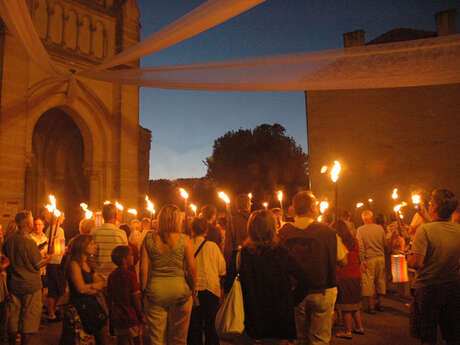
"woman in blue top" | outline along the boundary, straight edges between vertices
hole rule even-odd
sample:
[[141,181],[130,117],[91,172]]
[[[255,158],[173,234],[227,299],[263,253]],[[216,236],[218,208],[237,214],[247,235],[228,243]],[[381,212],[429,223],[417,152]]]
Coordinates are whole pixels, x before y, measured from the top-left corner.
[[[150,232],[145,237],[141,251],[141,263],[140,270],[141,286],[144,296],[144,310],[147,320],[149,337],[151,345],[162,344],[186,344],[188,330],[192,305],[191,295],[195,293],[196,271],[192,245],[187,235],[180,233],[182,221],[182,216],[177,206],[169,204],[163,207],[160,211],[158,218],[159,229],[157,233]],[[184,267],[188,271],[191,282],[189,287],[185,279]]]

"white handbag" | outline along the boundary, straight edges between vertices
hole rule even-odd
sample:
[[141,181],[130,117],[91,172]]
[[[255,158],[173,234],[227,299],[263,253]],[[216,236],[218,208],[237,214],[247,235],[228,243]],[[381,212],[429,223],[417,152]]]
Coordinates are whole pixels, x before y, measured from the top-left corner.
[[244,330],[244,319],[245,321],[242,289],[239,274],[241,255],[241,249],[239,247],[236,258],[236,264],[237,274],[235,278],[231,289],[229,293],[226,297],[223,304],[220,307],[216,316],[216,320],[215,324],[218,335],[223,338],[241,335]]

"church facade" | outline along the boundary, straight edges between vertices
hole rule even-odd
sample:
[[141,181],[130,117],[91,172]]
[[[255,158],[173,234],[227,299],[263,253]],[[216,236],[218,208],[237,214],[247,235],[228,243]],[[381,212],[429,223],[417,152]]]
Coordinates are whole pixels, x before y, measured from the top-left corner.
[[[94,210],[100,209],[105,200],[118,200],[128,207],[139,207],[148,187],[148,166],[151,132],[139,126],[139,88],[79,78],[69,81],[52,78],[38,68],[28,56],[23,46],[2,25],[0,37],[0,193],[1,223],[5,224],[17,211],[25,208],[37,213],[42,206],[48,202],[48,194],[55,194],[58,208],[66,213],[70,224],[75,225],[80,215],[79,202],[86,202]],[[138,42],[140,38],[139,11],[135,0],[29,0],[28,4],[36,30],[53,61],[62,70],[74,73],[94,66]],[[134,61],[122,68],[139,67],[139,61]]]

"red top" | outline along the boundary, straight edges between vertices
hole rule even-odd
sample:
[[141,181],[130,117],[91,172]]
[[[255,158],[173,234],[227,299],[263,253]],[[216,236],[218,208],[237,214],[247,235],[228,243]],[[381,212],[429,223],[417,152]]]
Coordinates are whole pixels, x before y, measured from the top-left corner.
[[361,277],[360,263],[359,256],[359,245],[357,240],[355,238],[355,246],[352,251],[347,245],[345,245],[348,250],[347,259],[347,265],[344,267],[337,266],[337,278],[357,278]]
[[109,276],[107,289],[111,312],[111,323],[114,328],[129,328],[140,324],[133,301],[134,298],[140,298],[135,295],[140,293],[139,287],[135,272],[125,269],[119,267],[112,272]]

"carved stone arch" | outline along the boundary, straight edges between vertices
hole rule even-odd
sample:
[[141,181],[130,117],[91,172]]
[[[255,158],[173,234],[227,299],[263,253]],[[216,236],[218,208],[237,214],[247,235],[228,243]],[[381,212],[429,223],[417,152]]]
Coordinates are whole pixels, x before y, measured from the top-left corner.
[[64,25],[65,23],[65,28],[64,41],[67,48],[73,49],[77,49],[78,33],[78,14],[74,9],[71,9],[67,10],[65,15],[66,19]]
[[96,57],[100,58],[104,58],[106,55],[106,45],[107,37],[105,25],[99,20],[97,20],[94,27],[93,38],[93,52]]
[[[91,166],[105,160],[108,154],[110,157],[110,148],[111,130],[110,125],[106,120],[106,116],[99,113],[99,109],[95,107],[90,103],[79,97],[75,99],[73,104],[69,105],[65,94],[61,92],[52,94],[48,94],[47,97],[34,104],[33,108],[29,110],[29,116],[30,122],[27,131],[27,138],[31,138],[33,133],[34,128],[37,122],[44,113],[51,109],[56,108],[60,109],[70,116],[78,127],[82,135],[84,142],[85,166]],[[28,140],[28,146],[25,152],[32,152],[32,142]]]
[[52,10],[51,15],[49,21],[49,25],[50,39],[53,43],[60,44],[62,43],[63,23],[64,8],[59,2],[55,2],[50,5]]
[[79,15],[78,24],[78,47],[81,52],[89,55],[91,52],[91,36],[92,25],[90,16],[85,14],[86,15],[80,16]]

